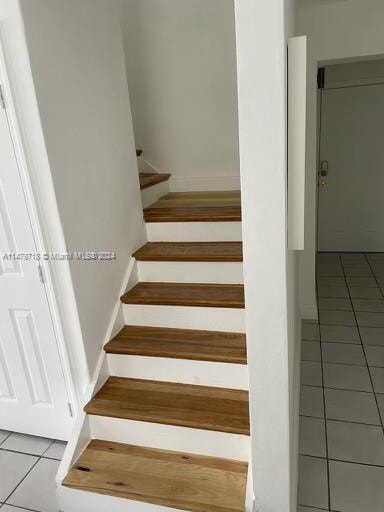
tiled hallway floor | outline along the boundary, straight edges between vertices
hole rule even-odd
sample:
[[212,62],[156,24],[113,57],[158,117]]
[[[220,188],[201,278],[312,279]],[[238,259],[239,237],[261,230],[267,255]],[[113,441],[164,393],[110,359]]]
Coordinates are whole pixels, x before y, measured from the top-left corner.
[[301,401],[300,418],[300,459],[299,512],[315,512],[321,510],[329,510],[337,512],[384,512],[384,506],[384,299],[384,253],[320,253],[318,257],[317,276],[319,315],[319,324],[307,323],[303,325]]
[[60,461],[65,448],[65,443],[49,439],[8,432],[0,429],[0,512],[25,512],[29,510],[37,512],[57,512],[55,479]]

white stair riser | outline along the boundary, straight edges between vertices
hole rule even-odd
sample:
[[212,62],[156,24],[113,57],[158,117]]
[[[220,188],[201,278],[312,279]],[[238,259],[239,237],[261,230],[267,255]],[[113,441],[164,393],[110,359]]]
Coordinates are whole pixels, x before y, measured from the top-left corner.
[[161,282],[207,283],[243,284],[242,262],[174,262],[138,261],[139,281]]
[[246,365],[193,360],[138,356],[117,354],[107,354],[109,372],[111,376],[143,379],[169,382],[173,382],[196,385],[200,385],[248,390],[248,371]]
[[126,325],[136,325],[158,327],[165,327],[187,329],[194,329],[224,331],[245,333],[245,320],[244,309],[226,308],[204,307],[174,306],[140,305],[123,304],[123,312]]
[[98,494],[61,486],[57,488],[57,499],[59,511],[66,512],[83,512],[87,511],[98,512],[179,512],[181,510],[148,503],[130,500],[109,495]]
[[115,418],[90,415],[89,419],[92,438],[167,450],[225,458],[245,461],[249,461],[250,440],[249,436],[192,428]]
[[147,222],[146,226],[148,241],[177,241],[182,242],[205,241],[242,241],[241,222],[152,222]]
[[156,202],[156,201],[169,192],[169,181],[165,181],[141,190],[142,203],[143,208],[145,208]]

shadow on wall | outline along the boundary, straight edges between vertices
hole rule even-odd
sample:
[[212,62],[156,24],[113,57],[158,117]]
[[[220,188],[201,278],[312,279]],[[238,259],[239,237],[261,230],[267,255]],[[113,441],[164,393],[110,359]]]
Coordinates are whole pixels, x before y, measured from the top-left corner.
[[238,128],[236,82],[236,56],[233,0],[162,0],[122,0],[121,21],[125,46],[127,69],[136,141],[136,145],[144,150],[144,158],[151,169],[172,171],[172,188],[180,190],[187,189],[223,189],[239,188]]

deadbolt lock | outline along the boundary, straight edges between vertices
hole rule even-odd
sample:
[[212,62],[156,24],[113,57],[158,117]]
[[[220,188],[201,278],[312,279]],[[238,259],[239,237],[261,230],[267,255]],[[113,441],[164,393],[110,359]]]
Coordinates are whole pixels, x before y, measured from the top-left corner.
[[323,178],[324,177],[328,176],[329,164],[329,162],[325,160],[322,160],[320,166],[320,174]]

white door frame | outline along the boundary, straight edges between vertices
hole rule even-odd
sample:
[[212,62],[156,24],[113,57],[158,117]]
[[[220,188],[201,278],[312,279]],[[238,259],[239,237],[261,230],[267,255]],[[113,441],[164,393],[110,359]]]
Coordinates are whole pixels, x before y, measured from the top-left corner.
[[[43,228],[43,224],[40,220],[41,211],[38,207],[32,185],[33,181],[36,189],[36,183],[33,179],[34,166],[30,165],[31,157],[28,153],[29,143],[33,143],[28,138],[23,122],[23,117],[17,106],[18,94],[14,82],[11,77],[9,62],[6,57],[6,46],[4,41],[2,24],[0,24],[0,82],[3,94],[7,117],[14,146],[16,159],[18,164],[22,186],[29,215],[33,234],[38,253],[43,254],[49,252],[46,242],[48,235]],[[69,407],[74,421],[81,405],[81,398],[84,388],[80,386],[81,381],[72,364],[69,347],[66,342],[60,310],[57,289],[54,284],[54,272],[49,260],[42,259],[40,262],[44,278],[46,295],[53,326],[58,351],[68,395]],[[82,354],[75,355],[81,357]]]

